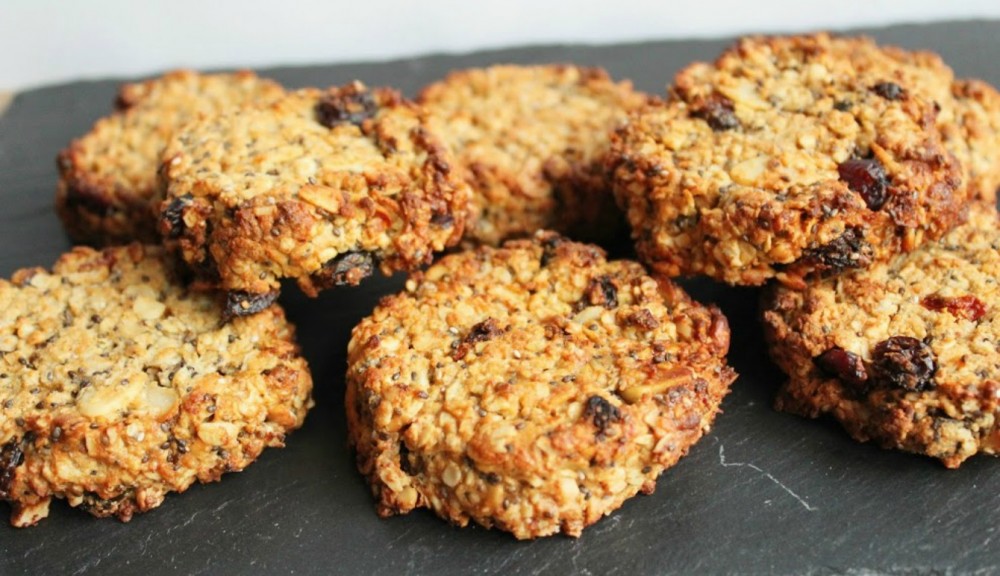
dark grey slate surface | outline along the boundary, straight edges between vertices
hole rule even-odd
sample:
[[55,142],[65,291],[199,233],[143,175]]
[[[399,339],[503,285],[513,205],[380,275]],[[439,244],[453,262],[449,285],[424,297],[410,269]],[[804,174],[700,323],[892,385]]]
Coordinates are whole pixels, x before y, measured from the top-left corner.
[[[769,401],[781,377],[765,356],[755,313],[757,290],[728,288],[701,281],[686,282],[699,299],[720,303],[733,327],[732,362],[741,374],[712,432],[659,481],[655,495],[637,497],[574,540],[560,536],[522,544],[506,534],[474,527],[457,530],[427,512],[381,521],[346,449],[343,404],[345,350],[351,327],[373,307],[380,295],[399,289],[402,278],[373,280],[358,288],[329,291],[313,302],[289,287],[282,298],[314,370],[317,404],[304,429],[290,437],[287,449],[268,451],[258,463],[213,485],[197,486],[128,524],[94,518],[56,502],[51,517],[35,528],[16,530],[0,524],[0,574],[389,574],[558,573],[627,575],[681,573],[873,574],[1000,573],[1000,461],[975,457],[957,471],[948,471],[934,461],[853,443],[835,426],[772,412]],[[53,158],[59,149],[108,111],[117,81],[69,84],[20,94],[0,122],[0,272],[5,277],[21,266],[50,265],[69,245],[50,206],[56,177]],[[366,64],[274,69],[265,73],[291,86],[334,84],[357,78],[372,84],[394,84],[410,94],[453,68],[493,63],[567,61],[605,66],[616,77],[631,77],[639,88],[659,92],[677,70],[692,59],[712,59],[727,41],[685,41],[599,47],[550,46]],[[958,73],[1000,82],[1000,22],[967,22],[897,27],[871,32],[882,41],[940,52]]]

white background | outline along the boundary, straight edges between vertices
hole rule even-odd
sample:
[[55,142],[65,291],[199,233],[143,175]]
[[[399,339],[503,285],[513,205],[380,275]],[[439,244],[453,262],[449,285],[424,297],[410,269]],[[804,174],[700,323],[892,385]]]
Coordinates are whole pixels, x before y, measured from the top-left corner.
[[61,0],[0,0],[0,91],[86,78],[141,75],[176,67],[255,67],[381,59],[445,51],[451,52],[534,43],[607,43],[653,39],[724,36],[748,32],[800,31],[953,19],[1000,18],[1000,0],[821,0],[704,0],[683,3],[666,0],[583,0],[564,2],[521,0],[490,2],[435,0],[314,0],[267,2],[255,0]]

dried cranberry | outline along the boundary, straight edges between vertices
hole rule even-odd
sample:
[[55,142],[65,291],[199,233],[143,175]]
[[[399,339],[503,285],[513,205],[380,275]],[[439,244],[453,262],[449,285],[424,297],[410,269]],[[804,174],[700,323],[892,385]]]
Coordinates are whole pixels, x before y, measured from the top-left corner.
[[321,288],[328,288],[345,285],[356,285],[363,279],[371,275],[375,266],[374,256],[367,252],[355,251],[342,254],[326,262],[320,270],[312,275],[313,282]]
[[692,110],[692,116],[705,120],[713,131],[724,131],[734,129],[740,126],[739,120],[735,114],[734,103],[729,99],[719,94],[713,94]]
[[162,223],[161,228],[168,238],[177,238],[183,233],[185,226],[183,219],[184,208],[190,204],[193,198],[192,194],[186,194],[172,200],[163,211],[160,218]]
[[870,367],[872,380],[878,386],[903,389],[910,391],[921,391],[933,388],[935,384],[933,379],[936,369],[936,364],[933,353],[928,345],[916,338],[905,336],[893,336],[875,346]]
[[896,83],[887,81],[874,84],[871,89],[880,96],[888,100],[894,101],[905,97],[905,91]]
[[869,209],[878,210],[886,203],[889,180],[883,167],[876,159],[865,159],[855,158],[846,161],[837,166],[840,180],[844,181],[851,190],[861,195]]
[[611,277],[607,275],[603,275],[591,279],[584,293],[583,297],[576,305],[576,310],[581,310],[589,306],[602,306],[608,309],[613,309],[618,306],[617,293],[617,289]]
[[837,377],[843,382],[857,389],[864,389],[868,376],[862,359],[857,355],[836,346],[827,350],[813,359],[815,365],[828,374]]
[[491,317],[483,321],[472,326],[469,332],[457,346],[452,354],[452,358],[457,361],[465,357],[475,343],[488,341],[502,334],[503,330],[499,325],[496,320]]
[[921,305],[930,310],[937,311],[946,310],[953,315],[957,317],[973,321],[977,321],[985,315],[986,307],[984,303],[973,295],[966,295],[958,297],[944,297],[937,295],[928,295],[921,300]]
[[228,292],[225,306],[224,314],[227,319],[235,317],[252,315],[262,311],[275,302],[280,294],[280,291],[276,290],[271,292],[262,294],[237,291],[232,291]]
[[0,447],[0,497],[5,499],[10,497],[10,486],[13,480],[15,471],[23,462],[24,458],[24,445],[27,442],[22,438],[15,438]]
[[621,417],[620,410],[603,397],[598,395],[593,395],[587,399],[585,410],[585,416],[591,418],[600,433],[604,433],[611,423],[620,421]]
[[845,230],[843,234],[827,244],[805,250],[803,259],[825,269],[838,271],[850,268],[864,267],[870,264],[873,251],[871,246],[864,238],[863,232],[857,228],[852,227]]
[[374,116],[378,110],[378,105],[371,93],[365,89],[357,86],[351,86],[339,91],[332,91],[325,94],[316,105],[317,120],[323,125],[329,128],[344,124],[353,124],[359,126],[366,120]]

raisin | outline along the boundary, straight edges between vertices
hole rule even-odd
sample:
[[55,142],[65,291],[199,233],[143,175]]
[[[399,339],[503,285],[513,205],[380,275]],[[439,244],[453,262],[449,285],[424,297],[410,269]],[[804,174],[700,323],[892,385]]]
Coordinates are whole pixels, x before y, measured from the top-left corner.
[[978,321],[985,315],[986,307],[984,303],[973,295],[966,295],[958,297],[944,297],[937,295],[928,295],[921,300],[921,305],[930,310],[937,311],[946,310],[953,315],[958,318],[974,321]]
[[576,304],[576,310],[578,311],[589,306],[602,306],[608,309],[613,309],[618,306],[617,289],[611,277],[607,275],[602,275],[591,279],[584,293],[583,298]]
[[547,266],[557,254],[557,248],[566,241],[558,234],[549,234],[541,242],[543,252],[540,261],[541,266]]
[[453,359],[460,360],[465,357],[468,352],[475,343],[487,341],[492,339],[504,333],[494,318],[486,318],[488,319],[474,325],[455,350],[453,354]]
[[591,418],[599,433],[603,434],[610,425],[610,424],[621,420],[621,414],[619,409],[601,396],[597,395],[593,395],[587,399],[585,410],[585,416]]
[[193,198],[192,194],[186,194],[172,200],[163,211],[160,218],[162,223],[161,229],[169,239],[177,238],[183,233],[185,226],[183,219],[184,208],[190,204]]
[[430,222],[434,225],[441,228],[451,228],[454,224],[454,215],[447,213],[438,213],[436,212],[432,214]]
[[312,275],[312,281],[322,288],[328,288],[345,285],[356,285],[363,279],[371,275],[375,266],[374,256],[367,252],[355,251],[342,254],[326,262],[320,270]]
[[738,128],[740,124],[735,112],[734,103],[729,99],[719,94],[713,94],[693,109],[692,116],[705,120],[713,131],[724,131]]
[[280,293],[279,289],[271,292],[261,294],[238,291],[228,291],[225,306],[224,315],[227,320],[231,319],[235,317],[252,315],[264,310],[276,301]]
[[839,100],[834,102],[833,108],[839,111],[845,112],[850,110],[853,106],[853,103],[849,100]]
[[873,250],[869,243],[864,239],[863,234],[859,229],[851,227],[845,230],[843,234],[834,240],[822,246],[805,250],[803,259],[822,268],[836,271],[867,266],[871,261]]
[[853,388],[861,390],[865,388],[868,377],[863,361],[859,356],[835,345],[813,359],[814,364],[824,372],[836,377]]
[[339,91],[332,91],[324,94],[316,105],[315,109],[318,123],[330,128],[344,124],[352,124],[359,126],[376,114],[378,110],[378,105],[372,94],[365,89],[356,85],[352,85]]
[[927,344],[915,338],[906,336],[894,336],[874,346],[870,368],[871,378],[876,385],[891,388],[899,388],[909,391],[921,391],[930,389],[935,386],[933,378],[937,368],[933,353]]
[[878,210],[884,205],[888,197],[888,191],[889,179],[882,165],[875,159],[869,159],[853,158],[838,165],[838,172],[840,180],[846,183],[849,189],[861,195],[869,209]]
[[404,441],[399,441],[400,470],[409,475],[414,475],[415,470],[414,470],[409,458],[410,451]]
[[881,82],[874,85],[871,88],[876,94],[888,100],[894,101],[899,100],[905,97],[905,91],[896,83],[886,81],[888,82]]
[[11,495],[9,491],[14,478],[15,469],[24,462],[24,447],[27,442],[27,438],[15,438],[4,444],[0,450],[0,499],[9,499]]

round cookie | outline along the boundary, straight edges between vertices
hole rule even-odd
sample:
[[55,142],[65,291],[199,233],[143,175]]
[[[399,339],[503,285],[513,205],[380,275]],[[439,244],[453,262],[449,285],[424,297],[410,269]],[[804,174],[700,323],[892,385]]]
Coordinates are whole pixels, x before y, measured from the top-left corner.
[[970,221],[939,240],[864,271],[855,271],[809,285],[803,292],[775,285],[765,297],[763,307],[767,338],[773,359],[790,377],[775,400],[778,409],[810,417],[830,414],[858,441],[874,441],[885,447],[933,456],[952,469],[977,452],[996,454],[1000,449],[1000,353],[996,345],[1000,328],[1000,285],[1000,230],[996,211],[991,205],[975,204],[970,210]]
[[217,481],[223,473],[242,470],[267,447],[282,446],[286,433],[300,426],[311,403],[311,374],[294,341],[294,331],[277,305],[252,317],[222,322],[222,304],[213,296],[189,291],[172,279],[172,264],[162,248],[134,245],[97,250],[79,247],[61,257],[50,273],[40,268],[19,270],[10,282],[0,279],[0,498],[12,503],[12,525],[29,526],[47,516],[51,498],[60,498],[97,516],[116,516],[123,521],[159,505],[168,492],[182,492],[195,482]]
[[865,38],[835,38],[821,34],[812,36],[743,38],[712,65],[697,62],[679,73],[668,101],[656,103],[634,114],[627,125],[614,136],[608,162],[618,203],[626,210],[640,257],[655,269],[670,276],[701,274],[733,284],[758,285],[773,277],[796,287],[813,272],[833,273],[852,268],[863,268],[941,236],[964,219],[963,206],[970,193],[962,183],[962,168],[945,147],[936,124],[936,105],[919,90],[936,78],[946,92],[952,81],[952,72],[937,59],[881,48]]
[[504,239],[530,235],[541,228],[553,228],[576,237],[607,240],[622,232],[621,215],[614,202],[601,161],[608,150],[610,132],[625,119],[628,112],[643,105],[649,98],[633,90],[630,82],[614,83],[604,70],[566,65],[521,66],[501,65],[452,73],[446,79],[426,87],[418,98],[434,122],[434,128],[452,148],[473,189],[467,239],[495,245]]
[[120,89],[113,114],[98,121],[88,134],[74,141],[59,154],[57,161],[59,176],[56,198],[56,209],[69,235],[76,241],[97,244],[117,244],[132,241],[157,242],[156,219],[153,207],[157,189],[157,172],[161,152],[174,132],[185,123],[204,114],[216,114],[252,103],[265,103],[281,97],[285,91],[277,84],[246,71],[230,74],[205,75],[183,70],[141,83],[126,84]]
[[379,515],[388,516],[426,507],[459,526],[474,521],[486,527],[497,527],[523,539],[563,532],[575,536],[638,492],[651,493],[661,472],[676,462],[708,429],[736,373],[725,363],[730,338],[727,322],[718,309],[697,304],[667,278],[648,276],[641,265],[628,261],[607,261],[600,248],[567,241],[552,232],[539,232],[536,237],[450,255],[409,279],[404,292],[387,298],[354,329],[349,346],[346,402],[349,442],[356,450],[359,470],[370,482]]
[[275,298],[281,278],[294,278],[306,293],[314,297],[319,290],[341,284],[356,284],[378,265],[387,274],[416,267],[430,261],[433,253],[457,243],[463,231],[469,193],[468,186],[451,172],[452,157],[427,128],[422,111],[391,88],[369,89],[357,82],[342,87],[300,90],[269,106],[196,121],[177,134],[165,151],[162,172],[165,199],[161,206],[160,229],[168,246],[178,251],[202,278],[230,292],[230,313],[250,313]]

